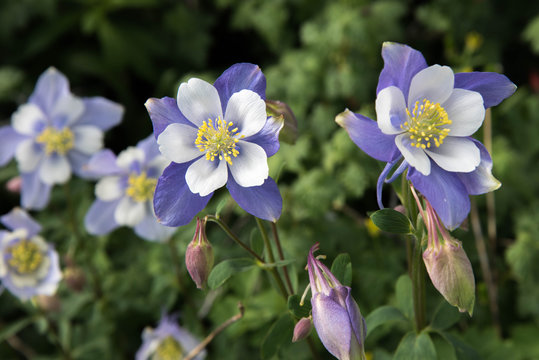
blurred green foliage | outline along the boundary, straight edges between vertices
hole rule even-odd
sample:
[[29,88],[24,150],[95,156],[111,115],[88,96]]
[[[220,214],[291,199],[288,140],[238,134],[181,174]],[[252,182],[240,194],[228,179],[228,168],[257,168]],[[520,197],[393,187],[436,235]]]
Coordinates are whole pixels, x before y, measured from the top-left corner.
[[[151,133],[151,123],[143,105],[148,97],[174,96],[180,82],[194,75],[212,81],[226,68],[239,61],[259,64],[267,77],[267,98],[286,102],[297,116],[299,137],[294,145],[283,143],[279,152],[270,159],[271,174],[278,177],[284,204],[279,229],[286,257],[295,261],[288,265],[297,294],[301,294],[308,281],[304,269],[308,248],[318,240],[328,265],[340,253],[348,253],[352,263],[352,289],[364,316],[373,313],[370,321],[377,324],[367,339],[366,351],[376,359],[389,359],[396,349],[424,342],[442,358],[539,359],[537,342],[539,319],[539,166],[539,3],[526,1],[478,0],[470,1],[320,0],[2,0],[0,4],[0,119],[5,124],[18,105],[26,101],[40,73],[53,65],[68,76],[74,93],[81,96],[101,95],[122,103],[127,110],[122,124],[107,134],[106,146],[118,152]],[[472,232],[465,229],[455,232],[472,260],[478,285],[478,299],[473,318],[437,308],[440,297],[430,284],[426,289],[434,332],[403,336],[409,331],[406,280],[395,281],[406,272],[406,247],[401,238],[374,231],[365,214],[377,209],[374,186],[382,165],[361,152],[335,123],[334,116],[346,108],[374,117],[375,86],[382,66],[381,43],[388,40],[405,43],[423,52],[428,62],[451,65],[458,71],[474,70],[503,72],[520,87],[514,95],[492,111],[494,173],[504,185],[495,194],[495,218],[488,219],[484,197],[476,199],[482,225],[495,219],[498,231],[496,244],[490,247],[491,262],[497,284],[502,338],[495,334]],[[128,229],[120,229],[105,237],[90,237],[82,227],[82,220],[93,199],[93,184],[74,178],[68,188],[55,188],[48,210],[34,214],[45,230],[43,235],[64,255],[79,230],[79,247],[74,259],[61,258],[64,269],[71,263],[82,270],[86,281],[81,291],[75,291],[64,281],[59,289],[60,311],[45,311],[29,303],[22,303],[5,291],[0,298],[0,359],[48,359],[69,358],[58,349],[62,348],[75,359],[131,359],[140,345],[143,328],[156,325],[162,311],[177,312],[181,325],[201,338],[235,313],[240,300],[245,307],[245,317],[215,338],[208,348],[209,359],[254,359],[258,358],[311,359],[306,342],[292,344],[279,338],[290,323],[286,302],[279,296],[266,272],[255,265],[234,274],[219,288],[199,292],[189,278],[182,262],[185,249],[195,230],[192,224],[178,230],[171,244],[152,244],[139,239]],[[251,246],[262,251],[261,238],[250,230],[256,225],[221,191],[203,213],[212,214],[221,202],[221,217]],[[246,256],[214,225],[209,225],[208,236],[215,249],[216,263]],[[2,188],[0,208],[4,214],[18,203],[18,197]],[[2,184],[17,173],[14,163],[0,170]],[[387,189],[384,201],[390,205],[396,204],[396,197]],[[316,339],[315,346],[323,358],[331,358]],[[390,307],[374,313],[382,304]]]

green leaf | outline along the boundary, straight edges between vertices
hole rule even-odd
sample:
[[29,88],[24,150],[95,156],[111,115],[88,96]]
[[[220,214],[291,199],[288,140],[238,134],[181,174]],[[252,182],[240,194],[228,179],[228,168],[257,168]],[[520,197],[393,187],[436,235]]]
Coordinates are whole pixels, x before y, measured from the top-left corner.
[[237,259],[229,259],[222,262],[216,265],[212,270],[209,276],[208,281],[208,285],[210,289],[216,289],[222,285],[234,274],[248,270],[255,265],[252,259],[246,258],[239,258]]
[[34,318],[30,317],[27,317],[10,324],[10,325],[5,327],[0,330],[0,342],[2,342],[10,337],[14,335],[23,329],[34,321]]
[[400,342],[393,358],[395,360],[437,360],[436,350],[430,336],[425,332],[420,333],[417,337],[414,332],[408,332]]
[[403,274],[405,275],[400,276],[396,284],[396,295],[397,305],[404,315],[411,319],[412,319],[414,315],[413,304],[412,283],[410,278],[407,274]]
[[275,355],[283,344],[291,344],[291,340],[293,335],[294,323],[289,315],[290,314],[283,314],[271,327],[263,341],[261,348],[261,359],[269,359]]
[[387,305],[378,308],[371,312],[366,318],[367,336],[375,329],[383,324],[392,323],[400,321],[409,321],[400,310],[392,306]]
[[435,311],[432,321],[430,325],[433,329],[444,330],[450,327],[458,321],[461,317],[461,313],[455,307],[451,306],[448,302],[443,299]]
[[337,256],[334,260],[331,267],[331,271],[336,278],[345,286],[351,286],[352,278],[352,268],[350,256],[346,253],[342,253]]
[[308,317],[310,313],[311,309],[311,306],[310,301],[306,301],[303,305],[300,305],[301,298],[299,295],[295,294],[290,296],[287,303],[289,311],[296,317],[299,318]]
[[461,340],[455,336],[451,334],[446,332],[440,331],[439,334],[450,343],[453,345],[458,360],[472,360],[480,358],[479,354],[469,345],[465,343]]
[[386,208],[377,211],[371,214],[370,217],[374,224],[382,230],[390,233],[403,234],[408,234],[412,233],[412,225],[408,218],[403,214],[395,210]]

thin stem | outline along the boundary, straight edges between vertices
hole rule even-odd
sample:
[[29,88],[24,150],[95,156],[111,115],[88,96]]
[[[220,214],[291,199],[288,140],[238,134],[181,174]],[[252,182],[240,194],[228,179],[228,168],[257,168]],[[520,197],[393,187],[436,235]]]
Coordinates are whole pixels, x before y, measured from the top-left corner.
[[[256,217],[255,218],[258,226],[264,242],[268,258],[271,264],[275,264],[275,260],[272,249],[270,241],[266,230],[262,222],[263,221]],[[289,295],[279,274],[275,267],[271,267],[269,270],[276,282],[285,300],[288,299]]]
[[220,326],[213,331],[199,344],[192,350],[188,353],[184,360],[191,360],[201,352],[215,337],[230,325],[239,320],[243,317],[244,313],[244,307],[240,302],[238,305],[239,313],[233,316],[220,325]]
[[[497,244],[496,218],[495,213],[495,201],[494,192],[490,192],[486,194],[487,214],[487,233],[489,241],[490,249],[491,251],[495,251]],[[483,143],[487,151],[492,155],[492,116],[491,109],[487,108],[485,115],[485,119],[483,127],[484,135]]]
[[74,237],[69,246],[67,254],[69,257],[74,258],[80,244],[82,243],[80,238],[81,238],[76,218],[76,211],[73,205],[72,192],[71,194],[70,182],[67,182],[64,186],[65,195],[66,199],[69,216],[69,223],[74,236]]
[[228,236],[245,250],[250,253],[253,257],[263,264],[265,264],[265,263],[264,259],[257,254],[248,246],[239,239],[226,224],[217,217],[212,215],[206,215],[205,219],[209,221],[211,221],[217,223],[221,228]]
[[173,236],[169,238],[167,242],[169,246],[172,260],[176,274],[176,277],[178,285],[181,289],[182,284],[181,277],[182,277],[180,261],[177,253],[177,249],[174,242],[174,238]]
[[412,285],[414,309],[416,330],[418,334],[426,325],[426,315],[425,292],[425,271],[422,256],[422,249],[421,242],[416,236],[415,241],[412,268]]
[[[275,242],[278,252],[280,260],[283,261],[285,260],[280,241],[276,224],[277,223],[271,222],[272,231]],[[288,269],[286,265],[284,265],[283,268],[283,272],[288,289],[290,294],[294,294],[294,290],[289,276]]]

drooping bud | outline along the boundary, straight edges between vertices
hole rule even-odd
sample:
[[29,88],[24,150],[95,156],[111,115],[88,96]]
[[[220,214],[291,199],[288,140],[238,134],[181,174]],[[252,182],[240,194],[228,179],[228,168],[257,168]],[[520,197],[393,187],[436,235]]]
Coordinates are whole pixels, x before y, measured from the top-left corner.
[[427,271],[432,282],[435,287],[451,305],[458,307],[460,312],[467,312],[472,316],[475,299],[475,284],[473,272],[471,264],[462,246],[460,241],[450,237],[444,237],[443,242],[437,247],[427,248],[423,254],[423,258]]
[[299,320],[299,322],[295,325],[293,335],[292,342],[296,342],[305,339],[310,333],[312,326],[312,321],[310,317],[304,317]]
[[311,302],[313,323],[320,339],[328,351],[340,360],[365,360],[364,343],[366,332],[365,321],[356,302],[352,297],[350,288],[342,285],[326,266],[313,256],[313,252],[319,249],[317,242],[310,250],[308,258],[308,269],[312,294]]
[[187,248],[185,256],[186,267],[191,277],[199,289],[202,289],[205,285],[209,275],[213,267],[214,261],[213,249],[206,236],[205,229],[205,220],[201,220],[197,217],[197,223],[194,237]]

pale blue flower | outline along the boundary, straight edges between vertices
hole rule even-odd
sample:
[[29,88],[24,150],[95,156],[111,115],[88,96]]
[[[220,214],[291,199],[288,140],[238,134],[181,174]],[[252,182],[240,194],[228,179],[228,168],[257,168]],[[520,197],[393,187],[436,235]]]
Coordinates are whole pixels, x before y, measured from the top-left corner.
[[26,300],[38,295],[53,295],[56,291],[62,276],[59,265],[58,255],[51,244],[46,243],[44,239],[37,235],[41,229],[40,225],[36,222],[23,210],[19,208],[15,208],[9,213],[1,217],[0,221],[11,231],[0,230],[0,279],[2,283],[9,291],[22,300]]

